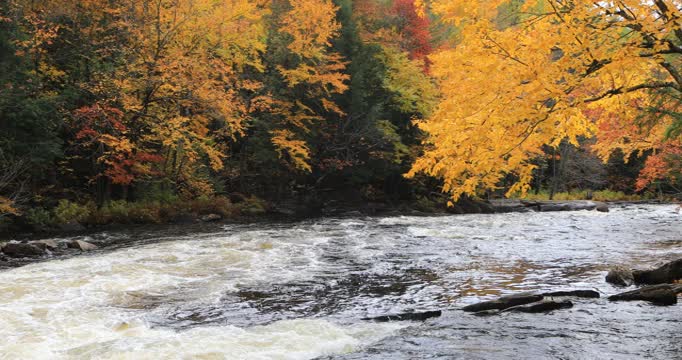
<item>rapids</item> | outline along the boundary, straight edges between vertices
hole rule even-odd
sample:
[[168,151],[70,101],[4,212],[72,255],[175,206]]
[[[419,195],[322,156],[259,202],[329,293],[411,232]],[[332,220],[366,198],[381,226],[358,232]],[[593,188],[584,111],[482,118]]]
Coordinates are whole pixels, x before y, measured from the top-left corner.
[[[208,231],[178,231],[174,228],[142,232],[103,233],[87,240],[97,243],[116,242],[116,246],[75,257],[51,260],[0,271],[0,359],[360,359],[469,358],[482,359],[517,358],[674,358],[682,353],[682,306],[658,307],[643,303],[610,303],[605,300],[578,300],[574,308],[546,314],[505,314],[483,318],[457,310],[464,305],[514,292],[571,289],[597,289],[605,295],[621,291],[603,281],[607,268],[618,263],[643,268],[682,257],[682,218],[673,205],[629,205],[604,214],[592,211],[413,217],[408,216],[318,219],[288,224],[227,225]],[[423,322],[372,323],[360,318],[410,311],[424,311],[442,309],[444,316]]]

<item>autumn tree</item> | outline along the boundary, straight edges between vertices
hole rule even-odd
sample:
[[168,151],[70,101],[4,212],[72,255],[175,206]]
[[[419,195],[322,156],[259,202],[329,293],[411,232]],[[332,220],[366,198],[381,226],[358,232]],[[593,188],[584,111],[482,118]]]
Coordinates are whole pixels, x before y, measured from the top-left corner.
[[[666,93],[678,96],[681,89],[680,62],[682,33],[679,28],[680,8],[676,2],[663,0],[650,2],[640,1],[598,2],[588,1],[526,1],[518,6],[518,20],[506,27],[499,27],[499,10],[504,1],[480,1],[474,0],[440,1],[430,1],[431,10],[460,30],[461,42],[432,56],[434,74],[439,80],[444,97],[434,114],[420,126],[430,134],[424,154],[415,164],[409,175],[422,172],[443,178],[443,190],[452,194],[455,199],[465,193],[473,194],[483,189],[495,188],[504,174],[514,174],[519,181],[507,191],[508,195],[528,191],[534,167],[532,159],[541,154],[543,145],[557,146],[565,139],[576,145],[579,137],[596,135],[599,141],[595,148],[604,159],[617,148],[628,154],[648,149],[661,149],[662,135],[673,119],[667,114],[677,112],[677,108],[662,110],[650,125],[640,126],[645,109],[655,107]],[[628,131],[616,131],[624,126]]]

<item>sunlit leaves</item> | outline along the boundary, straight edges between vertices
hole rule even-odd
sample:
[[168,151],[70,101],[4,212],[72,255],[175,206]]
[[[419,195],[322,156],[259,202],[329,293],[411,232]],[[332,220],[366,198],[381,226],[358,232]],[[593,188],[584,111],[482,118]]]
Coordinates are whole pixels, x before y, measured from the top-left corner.
[[[677,5],[668,0],[652,3],[639,1],[611,2],[574,1],[569,4],[555,0],[527,1],[521,8],[524,14],[508,27],[500,29],[496,23],[501,1],[458,0],[431,2],[431,9],[445,20],[461,27],[462,42],[433,56],[432,74],[439,78],[444,98],[431,118],[419,126],[430,134],[424,156],[416,162],[411,173],[423,172],[444,178],[444,189],[456,198],[465,193],[474,194],[483,189],[495,188],[506,174],[515,174],[518,181],[507,194],[526,191],[534,166],[530,160],[541,153],[543,145],[557,146],[564,138],[576,144],[578,137],[597,135],[600,140],[597,148],[605,159],[617,147],[627,152],[648,148],[642,144],[635,146],[631,134],[613,135],[615,127],[604,125],[618,120],[627,128],[637,127],[636,121],[644,108],[649,105],[652,94],[664,88],[679,92],[682,80],[679,74],[679,27],[676,23]],[[664,116],[658,120],[659,126],[647,129],[645,137],[660,137],[667,121]],[[650,138],[648,149],[657,147]]]

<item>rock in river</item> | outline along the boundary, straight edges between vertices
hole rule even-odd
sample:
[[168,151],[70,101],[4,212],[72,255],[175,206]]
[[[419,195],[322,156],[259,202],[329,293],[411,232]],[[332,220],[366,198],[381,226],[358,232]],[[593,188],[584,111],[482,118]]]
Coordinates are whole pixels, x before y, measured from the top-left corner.
[[665,264],[653,270],[634,270],[632,274],[634,278],[634,282],[638,284],[651,284],[649,285],[671,283],[676,281],[682,279],[682,259],[679,259]]
[[79,240],[74,240],[68,243],[68,247],[71,248],[78,249],[85,252],[85,251],[89,251],[96,250],[98,247],[95,245],[85,241]]
[[521,305],[512,307],[503,311],[508,312],[513,312],[536,313],[540,313],[547,312],[560,309],[571,308],[573,307],[573,302],[566,300],[562,301],[541,301],[525,305]]
[[673,305],[677,303],[677,294],[682,293],[682,285],[664,284],[659,285],[646,286],[639,289],[610,296],[608,299],[611,301],[647,301],[657,305]]
[[606,282],[610,283],[614,285],[623,286],[631,286],[634,282],[633,272],[629,269],[623,266],[616,266],[611,269],[606,276]]
[[2,252],[7,255],[11,257],[18,258],[28,257],[41,256],[45,254],[44,250],[38,247],[31,244],[25,243],[8,243],[2,247]]
[[600,298],[599,292],[592,290],[572,290],[570,291],[557,291],[553,292],[543,293],[542,296],[547,297],[569,297],[592,298]]
[[423,321],[430,318],[442,316],[442,312],[439,310],[435,311],[431,311],[412,313],[405,313],[392,315],[380,316],[376,317],[364,318],[361,320],[367,320],[379,322],[400,321]]
[[466,306],[461,310],[469,312],[475,312],[491,310],[503,310],[511,307],[528,304],[540,301],[543,299],[543,295],[525,294],[520,294],[516,295],[504,296],[496,300],[483,302]]

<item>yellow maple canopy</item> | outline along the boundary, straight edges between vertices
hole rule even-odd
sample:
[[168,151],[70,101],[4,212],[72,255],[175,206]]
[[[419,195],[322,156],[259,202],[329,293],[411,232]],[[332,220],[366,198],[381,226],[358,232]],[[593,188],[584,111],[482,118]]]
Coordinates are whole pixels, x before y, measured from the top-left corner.
[[431,117],[418,125],[429,134],[425,153],[414,165],[408,176],[421,172],[444,179],[443,189],[456,199],[463,194],[474,194],[484,189],[494,189],[507,174],[514,174],[518,180],[508,191],[507,196],[528,191],[534,165],[530,161],[541,153],[543,145],[557,145],[566,138],[576,145],[580,136],[598,136],[597,152],[605,159],[617,148],[621,148],[626,154],[656,147],[671,120],[662,110],[650,127],[633,126],[645,109],[656,107],[676,111],[677,101],[666,101],[666,96],[679,96],[682,84],[680,72],[682,2],[667,0],[644,1],[632,0],[615,1],[557,0],[525,1],[434,0],[425,4],[434,13],[458,29],[457,44],[432,55],[432,73],[440,82],[442,100]]

